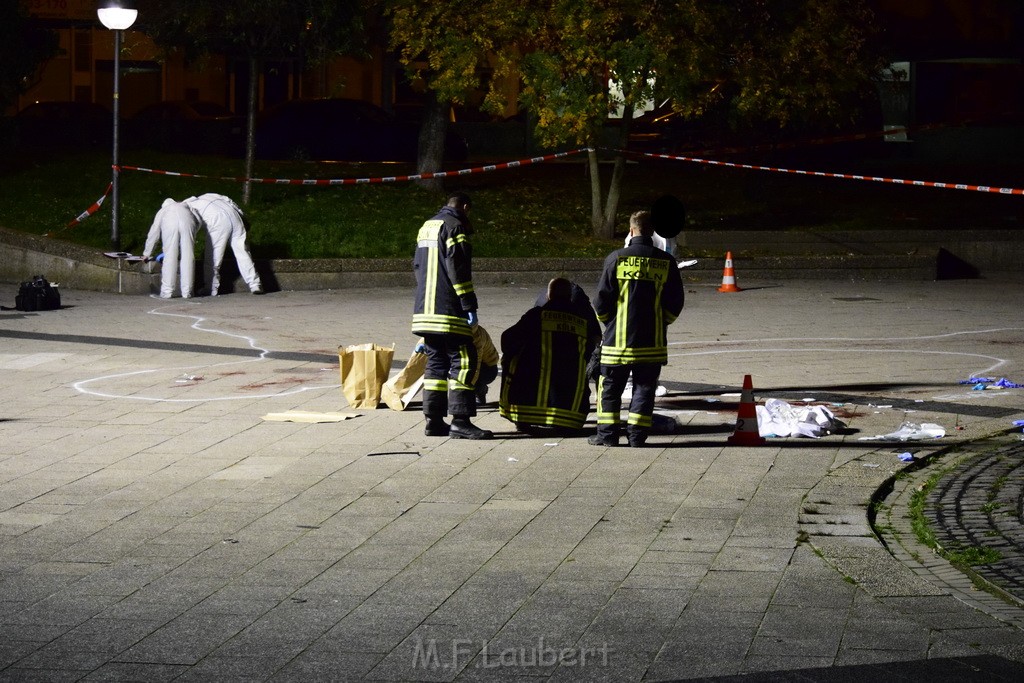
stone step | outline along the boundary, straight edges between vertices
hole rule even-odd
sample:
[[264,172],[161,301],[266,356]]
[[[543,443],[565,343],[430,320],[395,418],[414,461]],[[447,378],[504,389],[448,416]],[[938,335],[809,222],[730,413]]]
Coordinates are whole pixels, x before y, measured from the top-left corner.
[[[1001,235],[986,235],[996,241],[972,243],[963,237],[952,247],[923,241],[904,251],[894,246],[883,250],[879,244],[906,245],[903,241],[884,242],[876,230],[853,243],[851,233],[818,233],[816,243],[806,237],[810,232],[755,233],[731,231],[724,233],[690,233],[680,253],[701,252],[697,265],[681,271],[686,284],[721,283],[726,251],[731,251],[738,284],[796,279],[857,281],[884,280],[924,280],[981,276],[990,271],[1019,272],[1019,245]],[[94,249],[0,228],[4,256],[0,261],[0,280],[17,284],[39,273],[67,288],[147,294],[158,287],[159,271],[151,264],[123,264]],[[413,287],[414,279],[409,259],[293,259],[257,260],[257,266],[267,291],[327,289],[354,287]],[[564,276],[579,282],[596,281],[604,259],[596,258],[531,258],[525,259],[477,258],[474,263],[474,281],[481,285],[529,284],[542,285],[554,276]],[[985,262],[976,257],[988,249],[999,257],[999,263],[1010,263],[1005,267],[997,266],[995,258]]]

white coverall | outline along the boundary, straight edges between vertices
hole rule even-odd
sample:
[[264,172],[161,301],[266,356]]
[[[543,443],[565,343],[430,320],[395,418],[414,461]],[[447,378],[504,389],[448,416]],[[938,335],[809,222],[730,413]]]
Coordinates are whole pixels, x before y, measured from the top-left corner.
[[195,238],[200,226],[199,216],[185,204],[169,198],[164,200],[161,208],[157,213],[148,235],[143,255],[147,260],[151,257],[158,241],[162,244],[164,256],[161,273],[160,298],[172,298],[176,286],[180,262],[180,287],[182,298],[192,297],[194,281],[194,250]]
[[214,296],[218,294],[220,282],[220,270],[225,252],[230,241],[240,274],[252,293],[262,293],[262,285],[246,243],[247,236],[241,210],[229,197],[214,193],[207,193],[196,197],[190,197],[183,201],[199,214],[206,227],[210,253],[207,257],[207,261],[212,267],[210,295]]

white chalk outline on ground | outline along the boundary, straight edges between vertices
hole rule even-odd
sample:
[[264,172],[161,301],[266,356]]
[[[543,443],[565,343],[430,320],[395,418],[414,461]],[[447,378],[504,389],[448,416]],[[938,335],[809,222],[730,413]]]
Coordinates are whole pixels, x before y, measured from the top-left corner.
[[[940,351],[933,351],[914,349],[892,349],[820,348],[805,347],[801,348],[765,348],[726,350],[719,349],[678,353],[670,353],[668,357],[676,357],[733,353],[799,352],[858,353],[909,353],[927,355],[951,355],[981,358],[992,361],[992,365],[984,369],[971,372],[970,376],[984,376],[1011,362],[1010,360],[989,355],[964,352]],[[1024,327],[1000,327],[978,330],[964,330],[940,334],[905,337],[889,337],[885,338],[871,337],[862,338],[848,337],[789,338],[722,340],[713,342],[692,340],[688,341],[670,342],[669,346],[712,344],[744,344],[790,342],[904,342],[934,340],[940,340],[960,336],[1023,331]],[[935,396],[933,400],[958,401],[966,399],[974,400],[1010,394],[1006,392],[981,392],[973,390]]]
[[212,333],[246,341],[251,349],[259,351],[259,356],[255,358],[230,361],[220,363],[158,368],[106,375],[75,382],[72,386],[77,392],[102,398],[123,399],[156,402],[183,403],[200,403],[217,401],[246,400],[289,397],[302,392],[340,388],[340,384],[306,386],[272,394],[249,394],[242,396],[228,396],[197,398],[166,398],[135,395],[113,394],[86,388],[88,384],[146,374],[181,371],[200,368],[214,368],[232,365],[265,361],[272,350],[258,345],[256,339],[248,336],[199,326],[208,320],[202,316],[164,312],[160,309],[152,309],[146,314],[191,319],[195,321],[190,327],[200,332]]
[[[273,394],[195,398],[166,398],[108,393],[86,388],[90,384],[144,374],[201,368],[210,368],[264,361],[272,350],[259,346],[256,338],[200,326],[208,320],[201,316],[165,312],[160,309],[151,309],[147,314],[195,320],[190,327],[200,332],[212,333],[246,341],[249,347],[260,352],[257,358],[212,364],[150,369],[102,376],[76,382],[71,386],[80,393],[105,398],[177,403],[201,403],[205,402],[287,397],[303,392],[339,388],[340,384],[301,387]],[[821,352],[832,353],[904,353],[961,356],[987,359],[994,362],[988,368],[974,372],[972,376],[989,374],[1010,361],[990,355],[948,351],[930,351],[915,349],[802,348],[769,348],[717,349],[669,354],[669,357],[754,353]],[[729,345],[792,342],[903,342],[944,339],[959,336],[1024,330],[1021,326],[976,330],[965,330],[940,334],[908,337],[870,338],[834,337],[801,338],[797,337],[768,339],[696,340],[672,342],[668,346],[703,345]],[[969,392],[934,397],[940,400],[971,398],[993,397],[1004,392]]]

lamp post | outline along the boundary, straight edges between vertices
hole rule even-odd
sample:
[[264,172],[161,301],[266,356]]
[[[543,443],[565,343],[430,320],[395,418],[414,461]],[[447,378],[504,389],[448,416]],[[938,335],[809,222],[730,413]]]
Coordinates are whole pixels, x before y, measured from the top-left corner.
[[119,211],[120,207],[119,186],[119,137],[120,109],[119,103],[120,57],[123,31],[131,27],[137,17],[138,11],[128,6],[133,3],[120,0],[99,0],[97,14],[100,21],[106,28],[114,31],[113,94],[112,186],[111,203],[111,246],[116,251],[120,251]]

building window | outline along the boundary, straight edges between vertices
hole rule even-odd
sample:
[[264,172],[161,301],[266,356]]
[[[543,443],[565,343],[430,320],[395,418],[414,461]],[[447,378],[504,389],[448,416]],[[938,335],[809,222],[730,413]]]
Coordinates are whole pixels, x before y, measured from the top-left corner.
[[73,67],[75,72],[86,73],[91,71],[93,58],[93,32],[90,30],[74,30],[74,46]]

